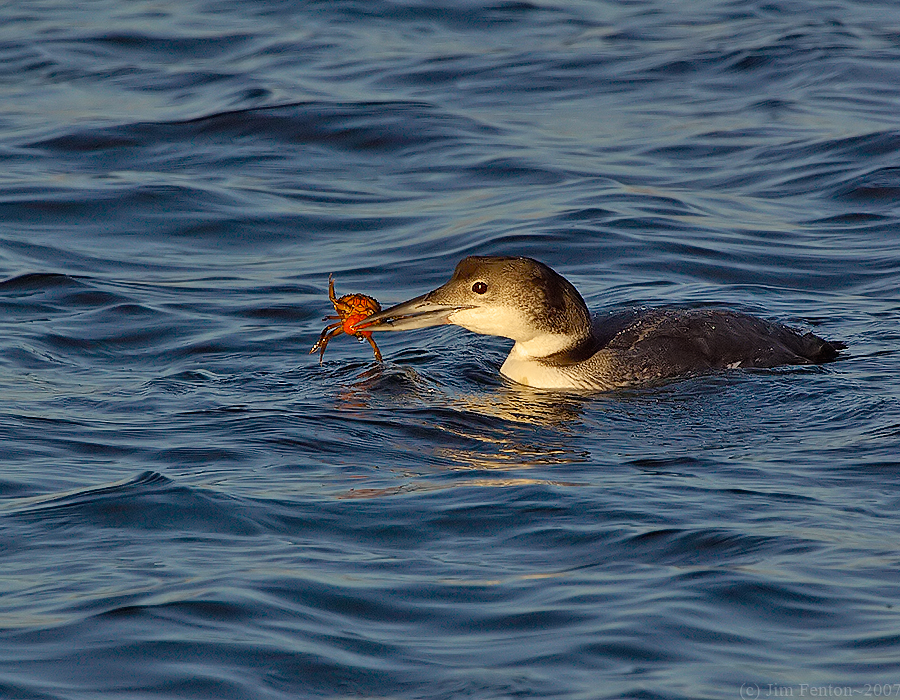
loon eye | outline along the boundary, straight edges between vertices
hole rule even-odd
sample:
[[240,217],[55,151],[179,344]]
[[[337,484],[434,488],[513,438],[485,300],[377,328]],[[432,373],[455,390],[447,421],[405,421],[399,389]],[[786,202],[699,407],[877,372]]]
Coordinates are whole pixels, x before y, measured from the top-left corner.
[[472,287],[472,291],[479,295],[486,293],[488,287],[485,282],[481,281],[474,283]]

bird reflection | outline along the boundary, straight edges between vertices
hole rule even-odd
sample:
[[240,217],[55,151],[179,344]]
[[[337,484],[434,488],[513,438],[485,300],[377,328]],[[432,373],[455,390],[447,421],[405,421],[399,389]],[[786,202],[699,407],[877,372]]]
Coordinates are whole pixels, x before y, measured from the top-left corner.
[[[377,488],[354,488],[336,495],[342,499],[374,498],[464,486],[505,487],[533,484],[580,485],[546,478],[522,476],[522,471],[589,461],[590,453],[572,446],[573,437],[582,423],[583,399],[579,396],[536,390],[509,383],[478,392],[457,392],[424,376],[409,366],[400,367],[387,363],[367,368],[353,382],[342,387],[337,397],[336,408],[354,415],[385,436],[374,439],[404,453],[415,453],[423,469],[417,475],[405,471],[399,477],[404,483]],[[471,476],[447,478],[449,473],[470,472]]]

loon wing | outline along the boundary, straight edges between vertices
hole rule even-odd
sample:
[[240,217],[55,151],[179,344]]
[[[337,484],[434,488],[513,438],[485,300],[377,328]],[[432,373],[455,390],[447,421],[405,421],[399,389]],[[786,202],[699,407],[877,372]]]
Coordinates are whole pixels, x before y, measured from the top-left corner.
[[789,327],[737,312],[714,309],[687,310],[673,309],[655,309],[634,313],[630,321],[624,315],[600,324],[602,330],[595,335],[612,355],[649,368],[653,367],[667,375],[730,367],[772,367],[785,364],[806,364],[833,361],[844,344],[828,342],[811,333],[803,334]]

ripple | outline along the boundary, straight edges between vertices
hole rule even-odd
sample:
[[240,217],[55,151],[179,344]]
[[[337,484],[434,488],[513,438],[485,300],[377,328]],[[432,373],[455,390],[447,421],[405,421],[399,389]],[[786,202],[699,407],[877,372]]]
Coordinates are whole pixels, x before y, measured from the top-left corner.
[[[891,674],[897,654],[898,325],[897,162],[898,12],[887,3],[694,3],[689,13],[670,3],[388,2],[122,3],[101,0],[89,5],[0,4],[0,82],[5,104],[0,120],[0,548],[1,554],[0,695],[14,697],[172,697],[285,699],[299,697],[737,697],[742,683],[868,682]],[[527,391],[498,375],[511,342],[444,327],[383,338],[384,364],[346,338],[334,342],[321,366],[307,354],[330,310],[326,280],[391,304],[440,286],[466,254],[532,255],[575,282],[594,310],[607,315],[660,304],[738,308],[848,342],[851,351],[829,366],[720,373],[640,390],[585,396]]]
[[78,153],[144,147],[160,142],[187,141],[194,143],[214,143],[239,139],[249,142],[266,142],[288,144],[320,144],[327,147],[357,151],[391,151],[437,145],[460,131],[491,132],[475,122],[461,118],[450,120],[438,114],[426,103],[385,102],[347,103],[308,102],[230,111],[175,122],[139,123],[64,135],[28,144],[27,148]]
[[108,485],[45,498],[31,499],[8,502],[6,514],[30,522],[40,522],[46,526],[146,530],[168,530],[174,528],[226,533],[245,536],[259,533],[259,527],[250,520],[233,512],[233,502],[229,499],[180,486],[158,473],[148,471],[134,478]]

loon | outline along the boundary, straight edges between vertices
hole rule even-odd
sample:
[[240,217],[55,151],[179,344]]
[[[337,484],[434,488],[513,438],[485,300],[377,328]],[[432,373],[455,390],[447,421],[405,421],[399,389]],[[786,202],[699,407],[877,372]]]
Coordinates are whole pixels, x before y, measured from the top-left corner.
[[460,261],[448,283],[428,293],[367,317],[355,325],[355,331],[402,331],[451,323],[477,333],[511,338],[515,343],[499,372],[521,385],[544,389],[609,390],[724,369],[771,367],[790,364],[816,364],[834,360],[844,345],[739,312],[716,309],[642,309],[603,319],[593,319],[581,295],[570,282],[541,262],[527,257],[472,256]]

